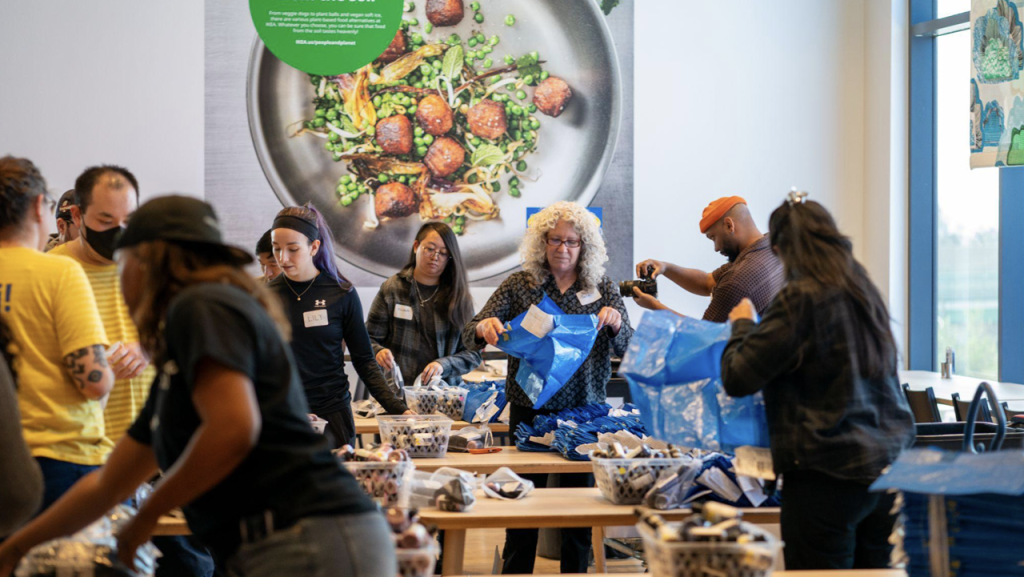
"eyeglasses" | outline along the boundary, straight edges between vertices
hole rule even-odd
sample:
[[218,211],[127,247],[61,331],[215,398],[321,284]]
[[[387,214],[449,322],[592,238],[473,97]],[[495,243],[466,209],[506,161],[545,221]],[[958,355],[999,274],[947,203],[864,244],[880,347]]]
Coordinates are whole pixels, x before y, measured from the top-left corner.
[[557,247],[564,244],[568,248],[573,249],[578,248],[582,245],[582,241],[579,239],[569,239],[551,238],[547,238],[546,241],[548,245],[553,247]]
[[443,260],[447,260],[450,256],[448,252],[440,250],[430,246],[422,246],[423,250],[425,254],[428,259],[432,259],[436,257],[443,261]]

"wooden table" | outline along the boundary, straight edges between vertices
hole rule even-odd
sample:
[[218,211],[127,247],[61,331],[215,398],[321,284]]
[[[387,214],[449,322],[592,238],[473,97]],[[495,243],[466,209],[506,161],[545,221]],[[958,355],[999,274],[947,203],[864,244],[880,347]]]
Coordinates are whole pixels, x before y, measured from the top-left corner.
[[[481,496],[471,511],[462,513],[449,513],[433,509],[420,511],[422,521],[428,525],[434,525],[445,531],[442,575],[456,575],[462,573],[467,529],[504,528],[508,529],[589,527],[593,529],[593,539],[598,574],[605,571],[603,549],[605,527],[634,525],[637,521],[634,505],[615,505],[604,499],[597,488],[537,488],[525,499],[518,501],[495,500]],[[744,509],[744,519],[752,523],[776,525],[779,521],[779,508],[761,508],[757,509]],[[680,520],[692,514],[688,509],[661,512],[666,520]]]
[[518,474],[579,473],[593,473],[593,466],[591,461],[572,461],[555,452],[522,452],[514,447],[502,447],[502,452],[486,454],[476,454],[448,452],[444,458],[422,459],[412,459],[417,470],[432,472],[442,467],[451,467],[477,474],[490,474],[502,467],[508,467]]
[[[911,390],[920,391],[932,386],[936,398],[939,403],[952,406],[952,393],[959,393],[962,400],[971,401],[976,389],[984,380],[954,374],[951,379],[943,379],[939,373],[927,371],[899,371],[900,383],[909,384]],[[992,380],[987,380],[995,392],[999,401],[1024,401],[1024,384],[1004,383]]]
[[[379,433],[379,424],[376,418],[354,418],[355,426],[357,434],[375,434]],[[479,427],[484,424],[478,423],[471,423],[461,420],[453,421],[452,430],[459,430],[469,427]],[[491,429],[492,433],[508,433],[508,424],[504,423],[488,423],[487,426]]]

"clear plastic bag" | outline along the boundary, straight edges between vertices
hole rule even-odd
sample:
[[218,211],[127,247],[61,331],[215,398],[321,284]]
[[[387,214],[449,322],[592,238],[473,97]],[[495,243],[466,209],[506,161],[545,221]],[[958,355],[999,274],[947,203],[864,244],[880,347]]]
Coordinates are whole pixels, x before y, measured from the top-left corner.
[[485,425],[480,427],[468,427],[452,432],[449,439],[449,451],[454,452],[467,452],[471,449],[478,449],[487,448],[493,446],[493,434],[490,428]]
[[70,536],[49,541],[32,548],[24,558],[13,574],[17,577],[152,577],[156,567],[156,560],[161,554],[149,541],[137,549],[134,568],[126,567],[117,557],[117,533],[137,513],[133,508],[119,504],[103,517],[77,533]]
[[519,476],[507,467],[502,467],[484,479],[483,490],[488,497],[504,500],[519,500],[525,498],[535,487],[534,483]]
[[448,467],[442,467],[433,472],[414,471],[408,479],[409,492],[406,502],[400,503],[399,507],[423,509],[435,507],[446,511],[463,512],[470,510],[476,501],[475,493],[476,485],[476,478],[468,472]]

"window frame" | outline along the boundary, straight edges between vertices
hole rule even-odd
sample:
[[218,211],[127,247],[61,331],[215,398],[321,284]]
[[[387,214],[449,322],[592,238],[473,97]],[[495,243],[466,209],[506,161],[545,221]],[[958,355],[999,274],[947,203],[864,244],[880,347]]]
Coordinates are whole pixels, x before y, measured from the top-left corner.
[[[937,316],[937,275],[938,215],[936,177],[936,37],[969,28],[969,11],[936,20],[935,0],[910,0],[909,89],[909,205],[908,336],[908,369],[934,371],[938,369]],[[999,168],[999,284],[998,373],[1000,381],[1024,383],[1024,304],[1021,300],[1020,287],[1024,286],[1024,228],[1019,224],[1024,213],[1024,168],[1004,168]]]

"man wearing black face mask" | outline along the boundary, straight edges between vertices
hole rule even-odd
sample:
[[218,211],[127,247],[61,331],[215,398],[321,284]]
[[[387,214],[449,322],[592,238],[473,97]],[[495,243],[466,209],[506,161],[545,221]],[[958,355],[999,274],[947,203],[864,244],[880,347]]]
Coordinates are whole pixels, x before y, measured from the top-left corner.
[[75,184],[74,205],[70,210],[73,223],[81,231],[78,240],[69,242],[52,250],[50,254],[67,256],[78,262],[85,271],[91,285],[112,350],[108,351],[108,358],[117,378],[104,411],[107,435],[115,444],[130,426],[145,403],[154,375],[148,361],[139,344],[139,336],[122,295],[113,255],[115,239],[139,204],[138,184],[134,174],[119,166],[105,165],[89,168],[78,177]]
[[[727,258],[728,262],[711,273],[655,260],[646,260],[637,265],[637,275],[651,269],[654,277],[662,275],[693,294],[711,297],[711,302],[704,314],[703,320],[726,323],[730,312],[743,298],[751,298],[759,314],[765,309],[783,285],[784,279],[782,264],[772,250],[767,237],[759,231],[743,198],[733,196],[721,198],[713,202],[703,211],[700,227],[701,232],[714,243],[715,250]],[[651,310],[671,310],[653,297],[634,289],[634,299],[641,307]]]

